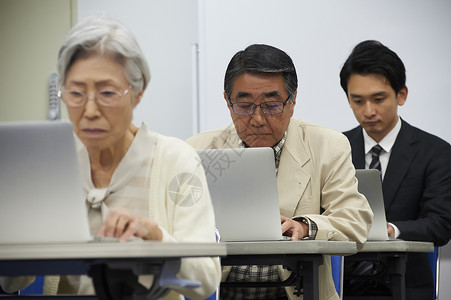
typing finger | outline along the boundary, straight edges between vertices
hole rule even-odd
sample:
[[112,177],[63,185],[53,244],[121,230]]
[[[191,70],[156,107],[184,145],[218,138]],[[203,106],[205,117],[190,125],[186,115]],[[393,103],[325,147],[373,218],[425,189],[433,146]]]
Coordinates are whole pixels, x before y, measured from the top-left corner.
[[115,237],[115,230],[119,215],[116,211],[112,210],[107,216],[103,222],[98,232],[98,236],[103,237]]
[[119,216],[115,225],[114,232],[114,237],[119,238],[121,237],[128,228],[130,223],[132,222],[132,217],[125,214],[123,214]]
[[293,227],[293,225],[291,219],[285,219],[281,225],[282,231],[282,233],[285,233]]
[[124,242],[131,238],[132,236],[136,236],[141,237],[144,235],[139,233],[144,229],[144,225],[140,220],[140,218],[136,217],[135,217],[129,221],[124,231],[122,231],[120,236],[118,236],[119,240],[122,242]]

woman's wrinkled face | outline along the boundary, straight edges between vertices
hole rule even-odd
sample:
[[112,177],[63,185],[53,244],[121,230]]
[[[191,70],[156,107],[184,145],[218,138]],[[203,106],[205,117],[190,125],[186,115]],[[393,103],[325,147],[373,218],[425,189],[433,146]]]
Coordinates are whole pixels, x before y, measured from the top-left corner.
[[[74,132],[83,143],[88,150],[96,149],[100,151],[109,148],[128,147],[133,108],[136,106],[140,99],[142,94],[137,95],[130,90],[129,83],[124,73],[123,66],[110,57],[94,54],[86,58],[80,58],[76,60],[68,70],[66,74],[66,79],[62,97],[67,106],[69,117],[73,125]],[[77,96],[85,94],[88,98],[79,106],[71,106],[66,95],[70,94]],[[110,97],[112,94],[115,100],[107,105],[102,102],[100,98]]]

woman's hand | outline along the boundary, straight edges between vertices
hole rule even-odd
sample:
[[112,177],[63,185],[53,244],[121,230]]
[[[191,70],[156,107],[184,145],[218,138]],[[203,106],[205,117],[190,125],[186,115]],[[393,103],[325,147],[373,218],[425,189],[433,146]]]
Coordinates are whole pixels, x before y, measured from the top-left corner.
[[118,238],[120,242],[126,242],[130,237],[135,236],[139,237],[145,240],[155,240],[162,241],[162,232],[157,223],[151,220],[141,216],[126,209],[111,209],[99,230],[97,236],[100,237],[111,237]]

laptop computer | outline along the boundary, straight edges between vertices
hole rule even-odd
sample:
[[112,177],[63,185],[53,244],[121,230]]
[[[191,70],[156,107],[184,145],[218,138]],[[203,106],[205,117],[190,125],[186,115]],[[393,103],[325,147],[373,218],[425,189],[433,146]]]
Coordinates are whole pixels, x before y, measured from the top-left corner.
[[60,242],[80,242],[92,240],[90,233],[75,149],[72,127],[70,123],[57,121],[42,121],[38,122],[22,122],[0,123],[0,244]]
[[206,176],[215,214],[217,228],[220,234],[221,241],[255,241],[288,240],[288,237],[282,236],[274,156],[272,148],[234,148],[232,149],[207,149],[198,151]]
[[374,214],[373,221],[368,237],[367,241],[374,241],[389,240],[387,229],[383,195],[380,173],[377,169],[356,169],[356,177],[358,180],[358,189],[360,193],[364,195],[367,199]]

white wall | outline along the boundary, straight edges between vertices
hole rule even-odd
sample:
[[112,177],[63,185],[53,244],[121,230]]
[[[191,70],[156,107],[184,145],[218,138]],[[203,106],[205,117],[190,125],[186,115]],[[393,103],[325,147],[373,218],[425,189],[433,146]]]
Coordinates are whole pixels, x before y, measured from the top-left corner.
[[134,112],[134,123],[138,125],[144,120],[150,128],[163,134],[186,138],[193,134],[197,120],[193,120],[193,98],[191,46],[197,42],[197,0],[130,0],[126,1],[120,0],[78,0],[78,16],[79,20],[91,15],[105,12],[123,22],[135,35],[149,63],[151,71],[151,80],[142,100]]
[[407,103],[400,110],[400,116],[412,124],[451,142],[450,119],[448,115],[451,110],[451,101],[448,90],[451,66],[451,0],[398,0],[394,1],[354,0],[319,0],[315,1],[299,0],[274,1],[270,0],[199,0],[201,89],[200,94],[201,112],[200,127],[201,131],[222,126],[231,122],[222,96],[224,71],[232,56],[238,51],[253,43],[267,43],[283,49],[292,57],[297,69],[299,80],[298,97],[294,116],[341,131],[349,129],[357,125],[339,83],[339,70],[355,44],[366,39],[377,39],[396,52],[406,65],[409,91]]
[[[357,125],[339,83],[338,73],[345,59],[356,44],[364,39],[378,39],[400,55],[406,65],[409,94],[406,105],[400,109],[400,115],[411,124],[451,141],[450,123],[447,113],[451,108],[447,88],[451,66],[451,40],[448,35],[451,24],[451,0],[398,0],[394,1],[352,0],[285,0],[281,1],[267,0],[148,0],[95,0],[78,0],[78,12],[79,18],[104,10],[123,21],[135,34],[149,61],[152,74],[150,86],[141,104],[135,112],[135,124],[145,120],[153,129],[165,134],[186,138],[196,132],[219,127],[229,123],[230,119],[222,96],[224,72],[231,57],[238,51],[253,43],[267,43],[285,50],[293,59],[297,68],[299,80],[298,96],[295,117],[304,119],[342,131]],[[193,85],[192,44],[199,42],[200,113],[197,121],[194,92],[197,86]]]

